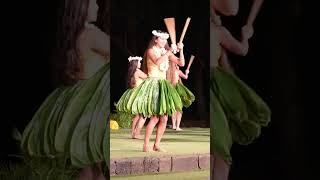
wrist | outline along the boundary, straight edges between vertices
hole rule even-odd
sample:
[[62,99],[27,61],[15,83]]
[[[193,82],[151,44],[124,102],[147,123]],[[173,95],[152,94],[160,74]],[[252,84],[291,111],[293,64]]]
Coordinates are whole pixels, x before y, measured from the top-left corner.
[[167,58],[169,51],[165,52],[167,53],[162,54],[162,56],[166,56]]

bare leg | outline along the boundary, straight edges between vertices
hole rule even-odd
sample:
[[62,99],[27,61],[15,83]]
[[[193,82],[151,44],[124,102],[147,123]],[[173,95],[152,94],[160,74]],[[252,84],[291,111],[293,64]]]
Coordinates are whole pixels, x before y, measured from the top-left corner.
[[174,113],[174,115],[173,113],[171,117],[172,121],[172,129],[176,129],[177,128],[176,123],[177,120],[176,115],[178,113]]
[[159,119],[157,116],[152,116],[146,128],[145,138],[144,141],[143,150],[144,152],[148,152],[149,150],[149,141],[154,128],[157,123],[158,123]]
[[225,163],[225,162],[221,157],[216,155],[217,156],[214,156],[213,170],[212,174],[213,180],[228,180],[229,169],[229,165]]
[[213,180],[214,168],[214,158],[213,154],[210,154],[210,175],[209,180]]
[[84,167],[80,172],[77,178],[77,180],[106,180],[105,175],[104,177],[103,171],[101,165],[102,164],[95,164],[95,165]]
[[95,178],[93,179],[98,180],[106,180],[105,175],[104,177],[103,171],[101,165],[101,163],[100,163],[96,165],[98,166],[96,167],[95,168]]
[[145,118],[141,115],[138,122],[136,126],[135,133],[134,137],[137,139],[141,139],[140,135],[141,137],[141,130],[144,125],[144,124],[146,120],[146,118]]
[[137,115],[132,119],[133,123],[132,121],[132,126],[131,137],[134,138],[135,136],[136,131],[135,133],[135,131],[137,123],[140,117],[141,116]]
[[182,131],[181,127],[180,129],[180,124],[182,117],[182,112],[176,112],[177,125],[176,128],[177,126],[176,130],[178,131]]
[[168,117],[167,115],[164,115],[160,117],[160,121],[157,129],[156,137],[154,147],[153,146],[154,151],[165,151],[161,149],[160,148],[160,142],[164,133],[165,132],[167,123]]
[[94,174],[94,173],[91,167],[89,166],[85,166],[87,167],[82,168],[77,177],[77,180],[93,180]]

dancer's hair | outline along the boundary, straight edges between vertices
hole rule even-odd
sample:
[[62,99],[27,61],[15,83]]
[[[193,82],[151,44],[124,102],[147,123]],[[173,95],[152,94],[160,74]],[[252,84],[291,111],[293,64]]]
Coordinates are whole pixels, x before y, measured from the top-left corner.
[[[147,63],[147,53],[148,49],[152,48],[156,43],[155,44],[155,40],[159,37],[154,35],[149,42],[149,43],[145,52],[144,55],[143,60],[144,58],[142,65],[142,71],[147,74],[148,74]],[[168,51],[169,47],[168,42],[165,46],[165,50],[166,48]],[[159,30],[155,30],[159,33],[163,33],[163,31]]]
[[89,0],[64,0],[60,5],[61,8],[59,14],[58,26],[57,35],[56,51],[54,60],[55,62],[55,82],[59,85],[71,85],[77,82],[81,78],[83,71],[83,63],[80,57],[80,53],[78,45],[78,39],[85,26],[85,23],[88,13]]
[[127,79],[127,87],[129,88],[133,88],[135,86],[136,82],[134,76],[134,72],[135,74],[138,65],[138,61],[137,60],[133,60],[131,61],[130,61],[128,70]]

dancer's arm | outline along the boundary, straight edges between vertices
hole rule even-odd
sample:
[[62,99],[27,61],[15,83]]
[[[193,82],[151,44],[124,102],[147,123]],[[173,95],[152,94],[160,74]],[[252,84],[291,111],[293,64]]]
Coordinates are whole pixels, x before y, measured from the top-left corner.
[[242,30],[244,34],[244,38],[249,39],[252,37],[253,33],[253,24],[257,16],[259,11],[260,11],[262,4],[264,0],[252,0],[254,1],[251,8],[246,24],[242,29]]
[[178,49],[180,53],[178,54],[180,54],[179,58],[177,57],[172,53],[169,55],[169,60],[179,65],[180,66],[184,66],[185,64],[185,62],[183,50],[183,45],[184,47],[183,43],[179,44],[178,42]]
[[235,54],[244,56],[248,53],[249,45],[248,40],[247,38],[243,38],[249,36],[244,31],[243,29],[242,34],[242,39],[243,40],[239,41],[232,36],[231,34],[225,27],[221,26],[217,28],[217,33],[219,34],[219,38],[221,46]]
[[156,64],[159,65],[168,58],[170,58],[168,57],[172,55],[170,54],[174,54],[170,51],[172,50],[168,50],[164,55],[161,55],[158,59],[154,52],[154,50],[150,48],[150,49],[147,50],[147,54],[150,59]]
[[188,79],[188,73],[184,74],[180,69],[179,71],[179,76],[183,78],[184,79]]
[[215,9],[226,16],[233,16],[237,15],[239,8],[239,0],[211,0],[211,7],[215,7],[213,8]]
[[142,71],[139,69],[138,68],[137,72],[136,72],[139,78],[144,79],[148,78],[147,74],[146,74]]

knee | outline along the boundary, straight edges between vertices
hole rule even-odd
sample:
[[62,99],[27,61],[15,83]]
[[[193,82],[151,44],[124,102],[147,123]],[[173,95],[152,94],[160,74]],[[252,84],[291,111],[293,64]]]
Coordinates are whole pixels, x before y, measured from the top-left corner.
[[156,123],[158,123],[159,119],[159,118],[155,116],[151,118],[150,121]]
[[167,122],[168,121],[168,117],[169,116],[165,115],[161,117],[161,121],[163,122]]

